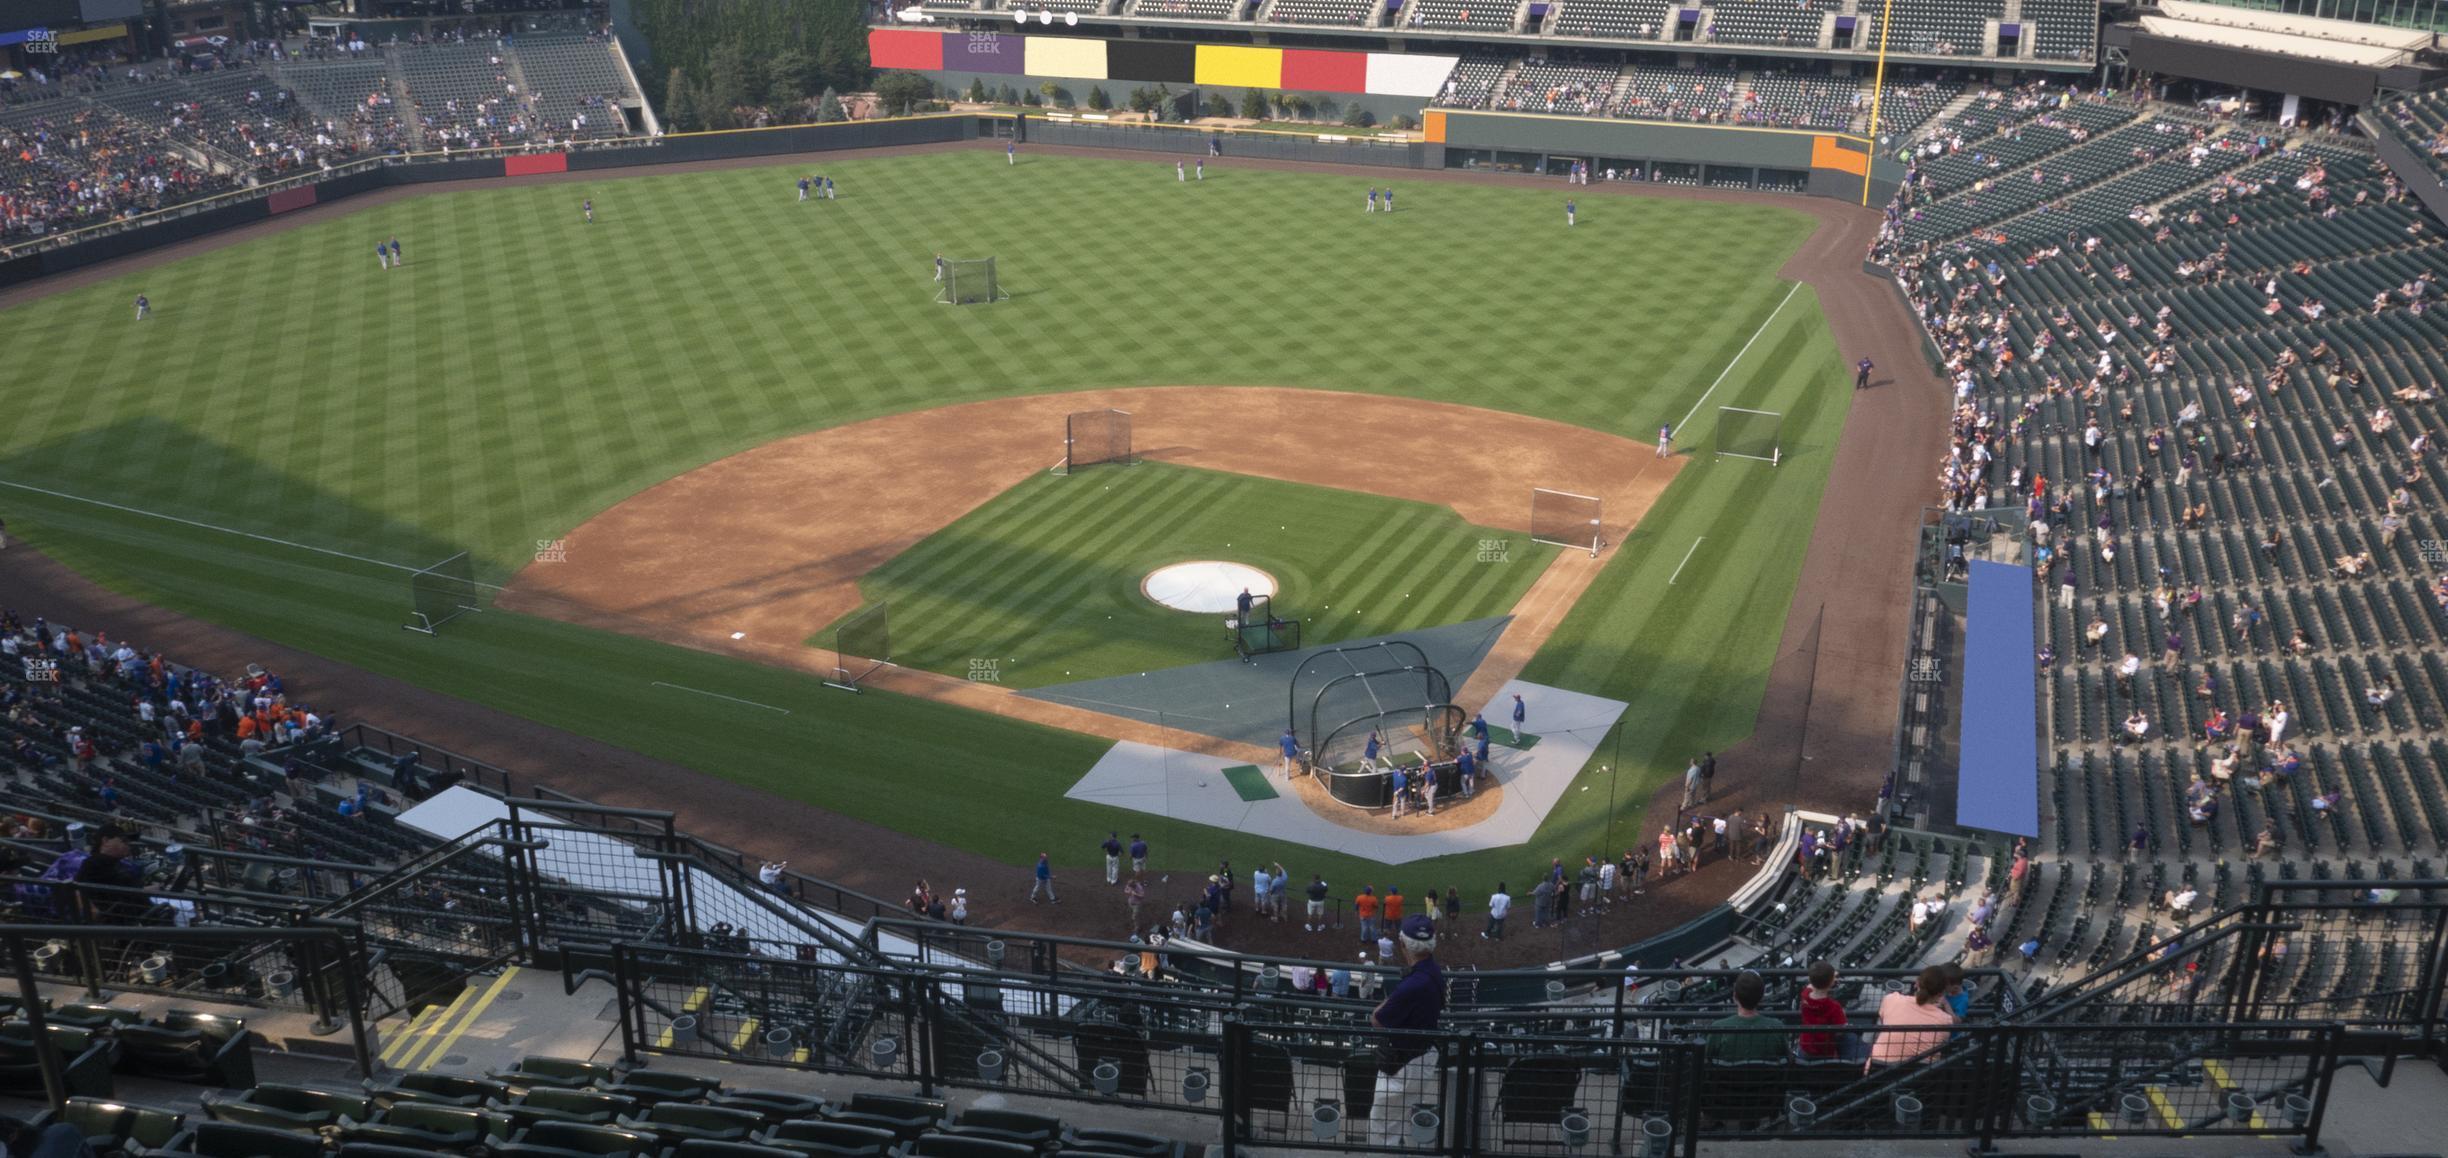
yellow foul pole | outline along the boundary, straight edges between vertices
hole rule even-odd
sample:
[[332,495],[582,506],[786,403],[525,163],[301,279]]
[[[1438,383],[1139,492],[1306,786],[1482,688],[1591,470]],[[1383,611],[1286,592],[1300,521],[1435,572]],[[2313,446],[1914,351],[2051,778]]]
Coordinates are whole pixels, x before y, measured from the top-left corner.
[[1885,71],[1887,60],[1889,25],[1893,0],[1884,0],[1879,35],[1880,43],[1874,80],[1873,99],[1867,133],[1868,140],[1861,200],[1861,205],[1868,206],[1871,184],[1871,173],[1881,152],[1878,138]]

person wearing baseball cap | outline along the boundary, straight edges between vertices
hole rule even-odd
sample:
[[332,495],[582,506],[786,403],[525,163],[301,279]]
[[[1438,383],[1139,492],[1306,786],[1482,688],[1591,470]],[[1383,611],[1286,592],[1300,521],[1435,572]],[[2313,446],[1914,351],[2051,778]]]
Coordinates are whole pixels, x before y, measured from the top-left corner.
[[1377,1077],[1371,1116],[1384,1143],[1397,1146],[1405,1142],[1413,1095],[1434,1095],[1438,1054],[1434,1038],[1446,997],[1442,970],[1434,957],[1436,930],[1432,919],[1421,913],[1404,918],[1397,930],[1400,953],[1407,965],[1402,977],[1371,1014],[1371,1025],[1393,1032],[1377,1048]]

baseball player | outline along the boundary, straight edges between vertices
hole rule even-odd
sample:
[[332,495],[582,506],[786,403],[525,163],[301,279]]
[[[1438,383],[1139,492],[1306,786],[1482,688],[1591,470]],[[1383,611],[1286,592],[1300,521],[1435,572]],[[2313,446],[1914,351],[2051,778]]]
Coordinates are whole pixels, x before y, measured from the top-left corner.
[[392,237],[388,243],[391,258],[391,262],[394,267],[404,265],[404,257],[400,242],[396,237]]
[[1194,171],[1196,180],[1203,181],[1204,167],[1204,158],[1200,157],[1195,163]]
[[383,270],[388,271],[392,266],[387,244],[383,242],[378,242],[377,247],[378,262]]
[[1577,206],[1573,199],[1568,198],[1565,206],[1568,226],[1573,226],[1577,224]]
[[1016,140],[1007,140],[1007,166],[1016,166]]
[[1378,205],[1378,191],[1375,187],[1371,187],[1368,191],[1367,212],[1373,213],[1377,211]]
[[1186,183],[1188,179],[1185,164],[1177,159],[1176,167],[1177,181]]
[[594,213],[591,198],[582,201],[582,210],[585,222],[590,223],[594,220]]
[[144,294],[140,294],[135,297],[134,306],[136,319],[140,321],[150,317],[150,306],[148,298]]
[[1671,456],[1672,433],[1670,425],[1662,425],[1659,432],[1656,453],[1656,457],[1662,459]]
[[1384,190],[1384,211],[1390,213],[1394,211],[1394,191],[1389,187]]
[[809,201],[813,182],[809,177],[804,176],[797,181],[798,202],[803,203]]

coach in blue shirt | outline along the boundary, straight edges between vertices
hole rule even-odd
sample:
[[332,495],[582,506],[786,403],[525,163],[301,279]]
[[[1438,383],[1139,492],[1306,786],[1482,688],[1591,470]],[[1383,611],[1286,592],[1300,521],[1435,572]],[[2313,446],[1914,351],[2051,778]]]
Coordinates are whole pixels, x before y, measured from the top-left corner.
[[1436,935],[1434,921],[1422,913],[1405,918],[1398,931],[1398,944],[1408,969],[1370,1016],[1374,1026],[1394,1032],[1379,1047],[1372,1117],[1383,1143],[1396,1146],[1407,1141],[1406,1127],[1415,1094],[1435,1097],[1438,1056],[1433,1033],[1437,1030],[1446,995],[1442,969],[1433,957]]

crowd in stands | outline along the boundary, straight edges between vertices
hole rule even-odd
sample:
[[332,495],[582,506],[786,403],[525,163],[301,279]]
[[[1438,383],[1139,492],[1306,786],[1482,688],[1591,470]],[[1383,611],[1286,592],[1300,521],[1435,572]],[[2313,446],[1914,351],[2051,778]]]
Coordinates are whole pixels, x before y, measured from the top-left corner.
[[600,27],[584,31],[585,40],[559,33],[535,39],[538,62],[525,79],[553,86],[541,93],[521,82],[512,38],[469,27],[374,46],[361,40],[244,41],[181,48],[164,59],[133,60],[108,47],[61,53],[55,63],[0,82],[0,245],[17,243],[381,155],[428,149],[547,146],[625,133],[620,79]]
[[[1509,64],[1501,58],[1469,57],[1463,60],[1436,101],[1447,107],[1618,117],[1691,123],[1846,130],[1867,116],[1870,94],[1856,79],[1815,72],[1661,67],[1555,61],[1539,56]],[[1958,85],[1934,81],[1900,82],[1887,93],[1890,134],[1909,131],[1962,91]]]
[[[2151,936],[2147,918],[2129,942],[2124,908],[2177,919],[2236,899],[2235,886],[2276,858],[2286,876],[2333,877],[2323,852],[2346,853],[2348,877],[2426,876],[2448,833],[2448,784],[2432,750],[2400,742],[2435,727],[2443,687],[2426,655],[2448,615],[2448,582],[2434,557],[2407,548],[2441,500],[2426,464],[2437,431],[2441,332],[2437,225],[2367,150],[2326,134],[2212,120],[2181,107],[2122,104],[2037,85],[1985,93],[1970,109],[1923,132],[1872,257],[1893,271],[1954,386],[1948,450],[1933,470],[1951,511],[2018,511],[2044,610],[2039,665],[2046,730],[2042,841],[2068,860],[2045,904],[2027,901],[2044,850],[2018,843],[2003,895],[2026,913],[2013,932],[1987,927],[2001,902],[1985,898],[1974,923],[1978,950],[2012,946],[2033,961],[2044,938],[2067,938],[2060,962],[2088,950],[2092,966]],[[2106,933],[2051,924],[2086,866],[2085,914],[2103,897],[2101,866],[2080,864],[2085,855],[2126,858]]]

